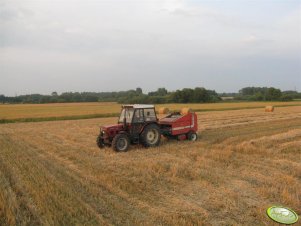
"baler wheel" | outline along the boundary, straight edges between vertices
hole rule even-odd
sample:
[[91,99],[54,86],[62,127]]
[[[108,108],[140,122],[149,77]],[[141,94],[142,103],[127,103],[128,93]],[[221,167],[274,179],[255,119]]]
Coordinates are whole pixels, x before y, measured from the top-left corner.
[[161,135],[160,128],[155,124],[151,124],[144,128],[143,132],[141,134],[141,143],[146,147],[151,147],[158,146],[160,143]]
[[118,134],[113,138],[112,145],[113,149],[118,152],[126,152],[128,150],[130,143],[130,141],[127,135],[125,134]]
[[103,141],[103,137],[102,139],[101,135],[99,135],[96,140],[97,146],[101,149],[105,147],[105,145]]
[[198,137],[197,135],[198,134],[192,131],[190,131],[187,135],[187,139],[191,141],[196,141]]

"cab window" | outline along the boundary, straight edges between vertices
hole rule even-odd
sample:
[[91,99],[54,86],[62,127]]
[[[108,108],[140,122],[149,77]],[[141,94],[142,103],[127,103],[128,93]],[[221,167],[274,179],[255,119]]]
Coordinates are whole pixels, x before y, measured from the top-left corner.
[[123,109],[121,113],[120,117],[118,121],[119,123],[123,123],[124,121],[124,119],[126,119],[126,123],[131,123],[134,111],[134,109]]
[[143,109],[136,109],[135,112],[133,119],[133,122],[136,123],[144,122],[143,115]]
[[155,111],[154,109],[144,109],[144,113],[145,121],[155,121],[157,120],[156,116]]

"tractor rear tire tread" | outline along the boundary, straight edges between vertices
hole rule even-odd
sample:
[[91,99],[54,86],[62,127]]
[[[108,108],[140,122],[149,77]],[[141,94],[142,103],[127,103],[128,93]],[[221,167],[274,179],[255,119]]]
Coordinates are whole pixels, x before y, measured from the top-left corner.
[[[159,145],[160,143],[161,138],[161,134],[159,126],[155,124],[151,124],[147,126],[146,126],[140,136],[140,140],[142,145],[145,147],[154,147]],[[156,131],[158,137],[156,142],[154,143],[150,143],[147,138],[147,135],[149,131],[152,131],[150,130]]]

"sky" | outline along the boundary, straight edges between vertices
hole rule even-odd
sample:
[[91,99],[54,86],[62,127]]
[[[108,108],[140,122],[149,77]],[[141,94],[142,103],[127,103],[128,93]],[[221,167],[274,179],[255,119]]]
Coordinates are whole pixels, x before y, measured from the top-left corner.
[[172,90],[186,88],[203,87],[221,92],[236,92],[245,86],[271,86],[285,90],[294,90],[301,91],[301,0],[148,0],[97,0],[0,0],[0,94],[11,96],[36,93],[49,94],[54,91],[60,93],[69,91],[76,92],[90,91],[94,92],[126,90],[141,87],[145,93],[163,87]]

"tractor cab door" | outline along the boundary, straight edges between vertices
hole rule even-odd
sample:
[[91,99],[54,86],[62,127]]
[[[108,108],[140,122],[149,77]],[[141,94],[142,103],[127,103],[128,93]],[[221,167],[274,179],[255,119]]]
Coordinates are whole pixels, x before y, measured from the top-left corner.
[[144,114],[143,109],[135,109],[135,110],[132,121],[131,130],[131,136],[133,137],[133,141],[137,141],[138,143],[139,139],[140,131],[141,131],[145,123],[144,118]]

